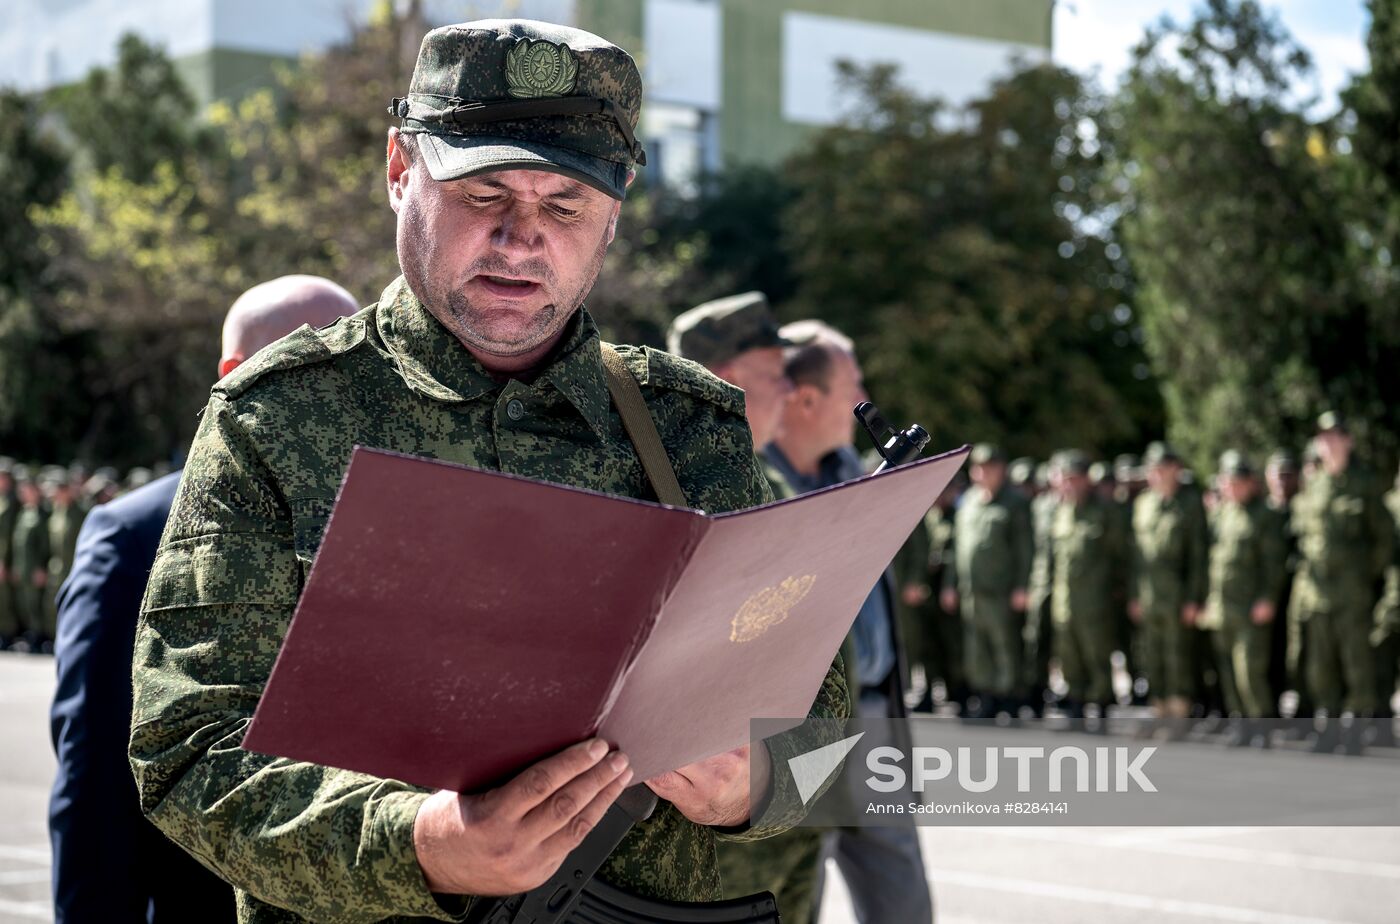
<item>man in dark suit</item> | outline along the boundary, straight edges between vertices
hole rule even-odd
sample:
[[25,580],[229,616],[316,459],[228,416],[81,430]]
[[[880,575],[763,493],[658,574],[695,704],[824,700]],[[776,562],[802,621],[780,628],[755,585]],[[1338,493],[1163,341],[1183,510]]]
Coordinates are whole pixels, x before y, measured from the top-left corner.
[[[58,683],[49,718],[59,769],[50,802],[49,822],[53,855],[53,886],[56,924],[87,922],[234,922],[233,890],[169,840],[142,816],[126,753],[132,709],[131,674],[135,628],[148,574],[181,476],[177,471],[92,511],[83,524],[70,576],[57,594],[58,634],[55,648]],[[289,275],[252,288],[235,302],[225,321],[220,376],[264,346],[306,323],[318,327],[359,309],[348,292],[325,279]]]

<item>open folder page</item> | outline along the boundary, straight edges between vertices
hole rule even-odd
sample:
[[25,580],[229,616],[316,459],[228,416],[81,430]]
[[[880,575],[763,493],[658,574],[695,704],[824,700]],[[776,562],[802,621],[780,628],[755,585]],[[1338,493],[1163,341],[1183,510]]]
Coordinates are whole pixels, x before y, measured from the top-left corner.
[[861,604],[897,551],[964,461],[967,448],[764,507],[716,515],[595,493],[447,463],[357,447],[283,646],[243,745],[247,749],[465,793],[493,785],[543,757],[597,733],[629,754],[638,781],[747,743],[752,717],[804,718]]

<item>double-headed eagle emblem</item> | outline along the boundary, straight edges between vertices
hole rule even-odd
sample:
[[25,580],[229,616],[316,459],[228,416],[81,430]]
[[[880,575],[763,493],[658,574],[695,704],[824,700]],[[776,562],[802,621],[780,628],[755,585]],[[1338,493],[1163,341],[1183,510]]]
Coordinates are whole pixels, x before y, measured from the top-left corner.
[[577,83],[578,69],[577,58],[568,46],[547,41],[521,38],[507,52],[505,69],[508,92],[512,98],[528,99],[564,96],[572,93]]
[[740,643],[751,641],[788,618],[792,609],[809,593],[815,581],[815,575],[790,576],[775,587],[767,587],[754,594],[742,605],[732,620],[730,641]]

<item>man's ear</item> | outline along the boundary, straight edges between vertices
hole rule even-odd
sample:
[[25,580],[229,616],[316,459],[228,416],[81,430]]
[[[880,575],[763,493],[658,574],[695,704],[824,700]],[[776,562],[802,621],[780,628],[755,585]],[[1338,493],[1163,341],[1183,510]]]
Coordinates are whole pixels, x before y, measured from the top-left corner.
[[619,200],[615,200],[612,206],[612,210],[608,221],[605,244],[610,245],[614,240],[622,202]]
[[386,179],[389,202],[392,209],[397,213],[405,193],[405,188],[410,180],[411,172],[411,165],[404,151],[397,142],[398,129],[390,128],[388,132],[386,167]]

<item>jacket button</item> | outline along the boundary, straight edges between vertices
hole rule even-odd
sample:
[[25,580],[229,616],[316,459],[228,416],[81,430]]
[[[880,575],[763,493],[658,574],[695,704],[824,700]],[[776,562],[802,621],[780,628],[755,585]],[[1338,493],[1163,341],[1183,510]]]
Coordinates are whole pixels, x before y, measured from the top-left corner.
[[525,409],[523,403],[517,399],[512,399],[507,403],[506,410],[507,416],[514,421],[520,421],[525,415]]

